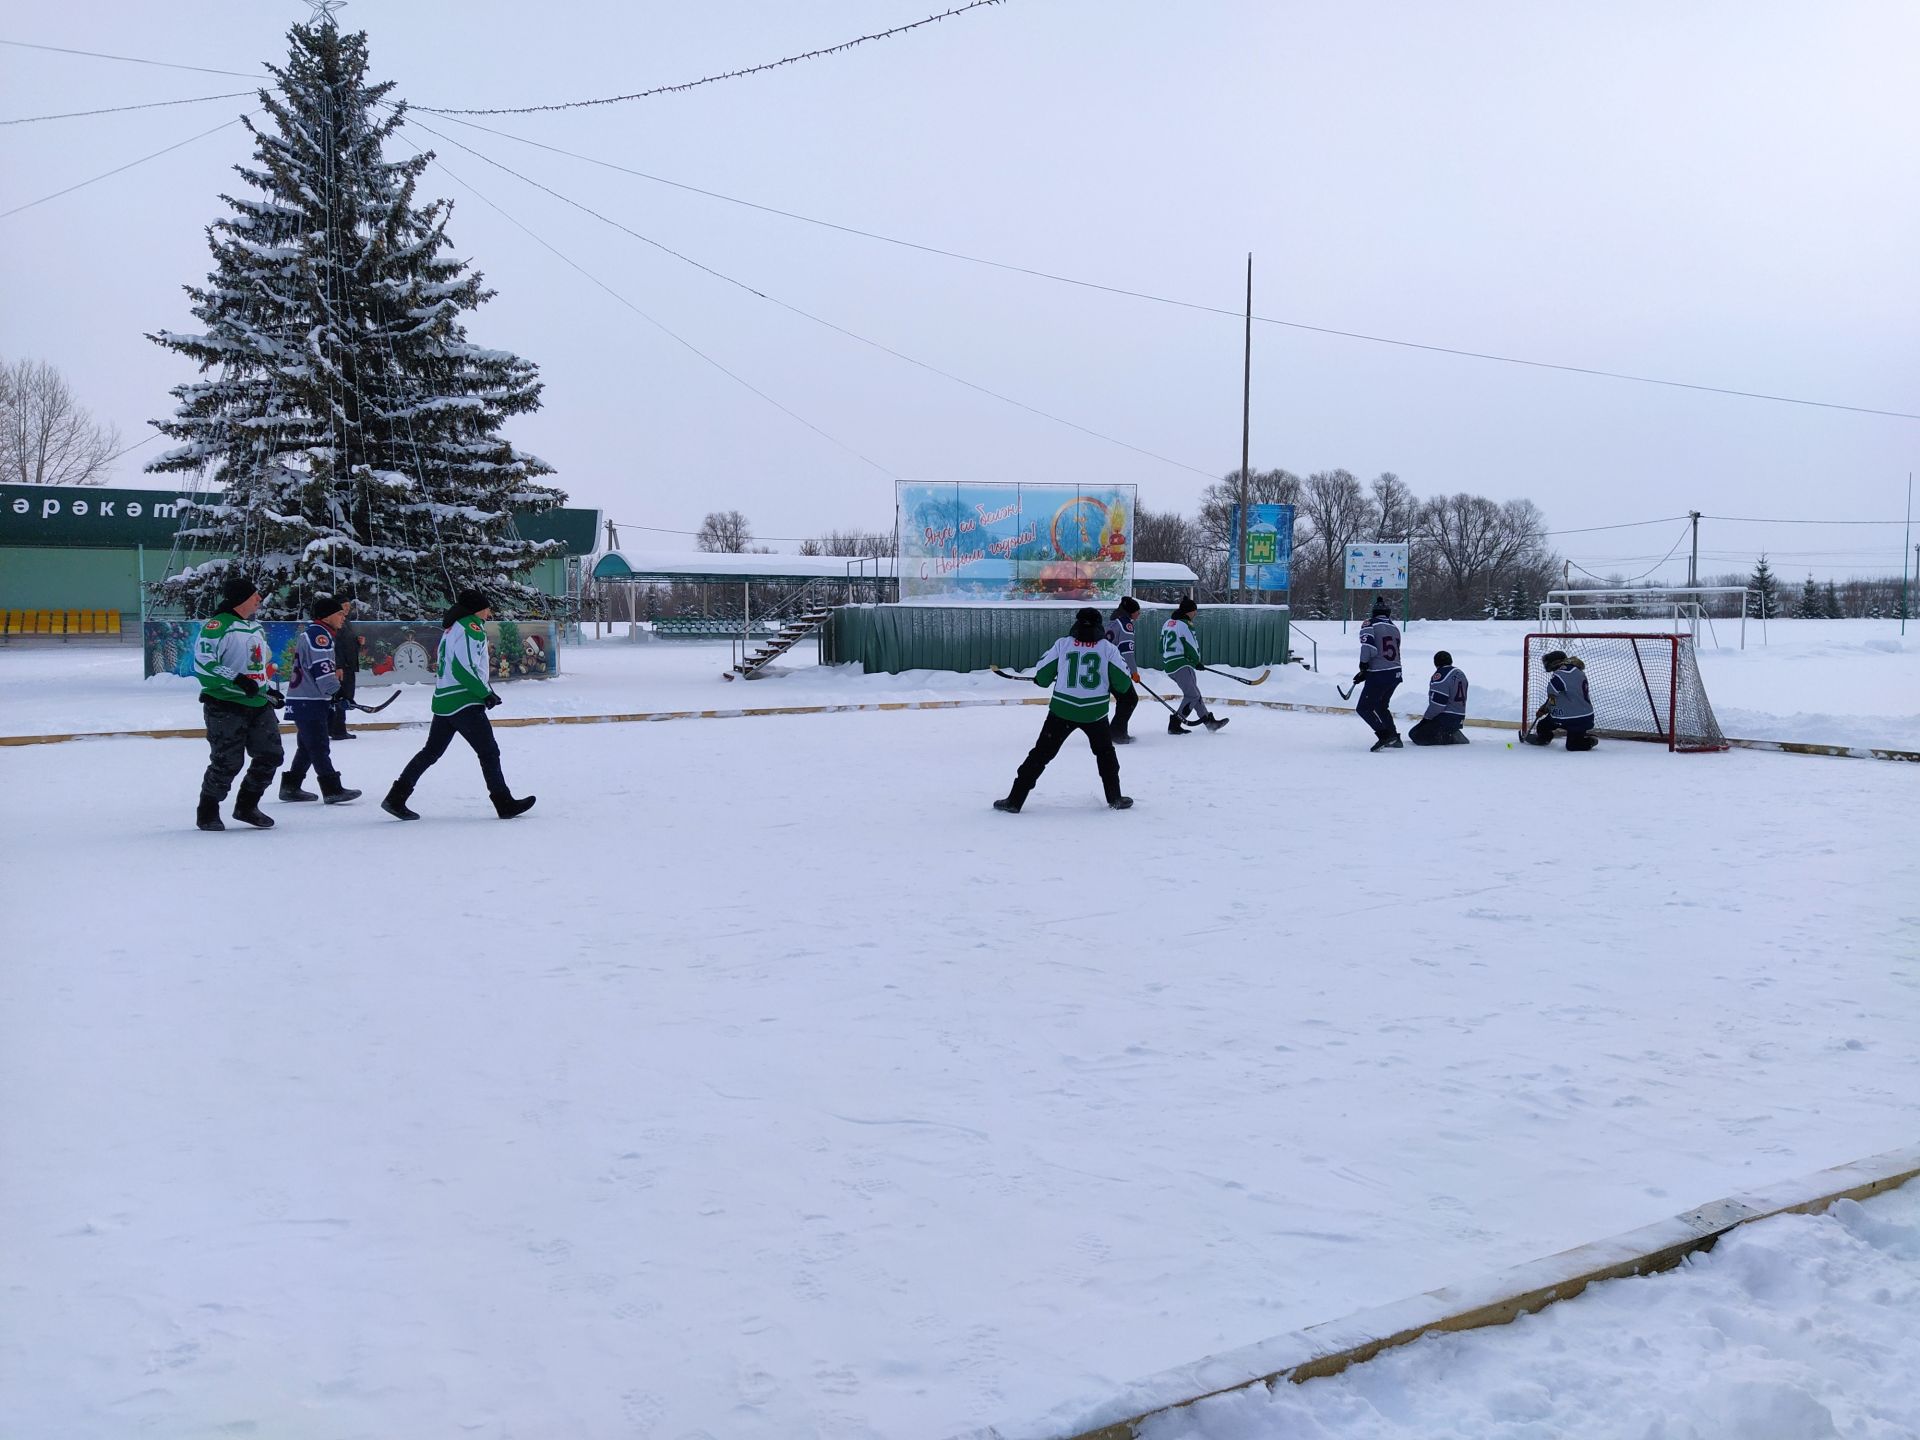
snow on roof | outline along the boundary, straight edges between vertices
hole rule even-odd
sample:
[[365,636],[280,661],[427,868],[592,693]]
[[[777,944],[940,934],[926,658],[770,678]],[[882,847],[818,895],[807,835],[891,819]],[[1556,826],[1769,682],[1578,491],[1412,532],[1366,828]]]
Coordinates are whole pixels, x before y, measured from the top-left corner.
[[[672,580],[716,582],[762,580],[793,581],[878,574],[889,579],[895,574],[895,559],[890,556],[875,558],[753,553],[723,553],[688,551],[639,551],[618,550],[605,552],[592,567],[595,580]],[[1192,585],[1198,578],[1190,568],[1182,564],[1137,562],[1134,567],[1135,582]]]

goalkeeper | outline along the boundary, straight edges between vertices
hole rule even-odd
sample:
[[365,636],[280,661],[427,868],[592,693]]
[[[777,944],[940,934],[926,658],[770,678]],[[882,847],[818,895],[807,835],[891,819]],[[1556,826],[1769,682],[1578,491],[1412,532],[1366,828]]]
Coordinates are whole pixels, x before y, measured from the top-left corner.
[[1548,673],[1547,698],[1536,713],[1533,730],[1525,737],[1530,744],[1547,746],[1557,732],[1565,731],[1567,751],[1587,751],[1596,748],[1597,741],[1592,734],[1596,718],[1583,661],[1556,649],[1543,656],[1543,667]]

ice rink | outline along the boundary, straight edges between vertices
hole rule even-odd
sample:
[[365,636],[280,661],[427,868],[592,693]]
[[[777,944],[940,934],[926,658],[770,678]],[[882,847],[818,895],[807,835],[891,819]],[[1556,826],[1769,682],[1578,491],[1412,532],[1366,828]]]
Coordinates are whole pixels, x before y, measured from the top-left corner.
[[[1370,755],[1357,720],[1237,709],[1227,731],[1173,739],[1148,722],[1121,760],[1133,812],[1106,811],[1084,746],[1070,743],[1020,817],[990,811],[1039,724],[1037,707],[502,730],[508,778],[540,805],[512,824],[492,818],[470,755],[457,746],[413,798],[425,820],[403,827],[373,806],[420,732],[372,733],[338,750],[346,781],[371,793],[346,809],[269,804],[276,830],[203,836],[189,828],[203,742],[126,740],[0,749],[8,813],[0,1050],[5,1136],[0,1228],[18,1240],[0,1348],[10,1422],[23,1435],[938,1438],[1104,1396],[1142,1374],[1625,1230],[1732,1191],[1911,1143],[1920,1128],[1920,853],[1911,845],[1920,767],[1751,753],[1687,756],[1621,743],[1581,756],[1528,750],[1482,730],[1469,748]],[[508,709],[571,703],[563,683],[511,687]],[[846,683],[796,677],[789,697]],[[706,703],[748,703],[714,679]]]

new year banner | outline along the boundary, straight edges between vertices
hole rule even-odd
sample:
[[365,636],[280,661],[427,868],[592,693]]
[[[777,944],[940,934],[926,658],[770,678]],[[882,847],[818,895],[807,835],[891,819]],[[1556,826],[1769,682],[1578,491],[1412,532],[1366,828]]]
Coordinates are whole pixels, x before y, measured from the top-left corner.
[[1135,487],[991,483],[928,484],[905,482],[898,486],[900,600],[910,603],[965,603],[1065,601],[1112,604],[1131,589]]

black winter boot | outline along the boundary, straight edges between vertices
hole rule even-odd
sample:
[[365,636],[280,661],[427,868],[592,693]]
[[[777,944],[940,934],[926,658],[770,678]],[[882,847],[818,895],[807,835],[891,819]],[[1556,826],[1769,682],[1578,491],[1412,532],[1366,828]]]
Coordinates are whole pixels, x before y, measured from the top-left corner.
[[1228,718],[1214,717],[1205,718],[1204,723],[1209,732],[1217,731],[1231,722]]
[[265,786],[257,788],[243,787],[238,793],[232,814],[234,819],[261,829],[274,828],[274,820],[259,809],[259,802],[264,794]]
[[1168,731],[1169,735],[1184,735],[1190,732],[1181,722],[1177,716],[1170,717]]
[[199,800],[196,815],[196,826],[203,831],[224,831],[225,827],[219,813],[219,802],[203,797]]
[[297,781],[283,775],[279,783],[278,797],[281,802],[297,802],[318,800],[319,796],[307,791]]
[[1113,797],[1108,800],[1109,807],[1116,810],[1123,810],[1131,808],[1135,802],[1129,797],[1122,795]]
[[1021,810],[1023,802],[1009,797],[994,800],[992,808],[1005,813],[1018,814]]
[[327,805],[343,804],[359,798],[363,792],[357,789],[345,787],[337,777],[330,781],[324,779],[320,781],[322,795]]
[[535,805],[537,796],[529,796],[516,798],[509,794],[492,796],[496,812],[501,819],[513,818],[525,813]]
[[381,803],[382,810],[397,819],[404,821],[412,821],[420,818],[418,814],[409,809],[406,802],[412,791],[395,784]]
[[1115,729],[1111,735],[1111,740],[1114,745],[1118,746],[1132,743],[1132,738],[1125,730]]

